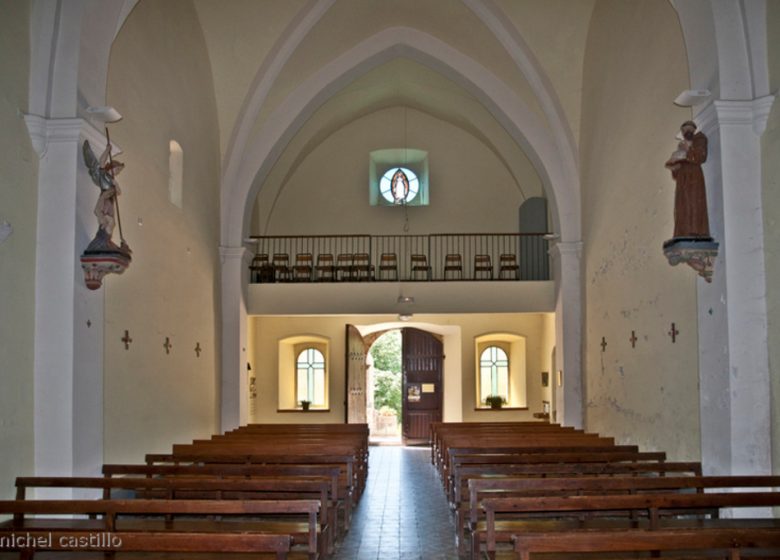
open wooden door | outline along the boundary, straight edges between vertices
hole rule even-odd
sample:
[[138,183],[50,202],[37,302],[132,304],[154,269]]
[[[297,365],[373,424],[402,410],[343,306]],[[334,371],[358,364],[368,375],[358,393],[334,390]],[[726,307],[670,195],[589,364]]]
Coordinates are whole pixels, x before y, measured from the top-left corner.
[[345,363],[346,367],[345,378],[346,382],[345,401],[345,423],[367,423],[366,402],[366,343],[355,325],[346,324],[346,348]]
[[403,394],[403,437],[406,444],[430,444],[430,423],[442,420],[443,388],[442,376],[443,362],[443,344],[435,335],[414,328],[403,328]]

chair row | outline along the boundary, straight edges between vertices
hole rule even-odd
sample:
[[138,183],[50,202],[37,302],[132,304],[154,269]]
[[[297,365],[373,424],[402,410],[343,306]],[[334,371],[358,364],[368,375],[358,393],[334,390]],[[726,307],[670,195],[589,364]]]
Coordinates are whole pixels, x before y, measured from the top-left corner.
[[[321,253],[317,255],[316,265],[312,253],[296,253],[295,261],[292,265],[288,253],[256,254],[250,267],[253,282],[258,283],[285,282],[342,281],[399,280],[398,258],[396,253],[386,252],[381,254],[377,265],[372,264],[369,253],[339,253],[334,260],[333,253]],[[432,280],[432,268],[425,254],[410,254],[409,279],[427,281]],[[464,280],[463,257],[458,253],[445,254],[443,266],[443,280]],[[499,256],[497,278],[503,280],[519,280],[519,270],[516,255],[511,253],[504,253]],[[494,280],[494,266],[490,254],[476,254],[473,260],[473,280]]]

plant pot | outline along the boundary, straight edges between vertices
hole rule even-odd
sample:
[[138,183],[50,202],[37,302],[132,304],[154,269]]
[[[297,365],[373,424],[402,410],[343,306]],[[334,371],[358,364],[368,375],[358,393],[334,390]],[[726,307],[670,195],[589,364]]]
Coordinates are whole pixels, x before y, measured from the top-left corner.
[[310,408],[310,403],[301,403],[302,409],[304,411],[308,411]]
[[493,409],[500,409],[502,408],[502,404],[499,400],[498,402],[494,401],[489,404],[491,404],[490,408]]

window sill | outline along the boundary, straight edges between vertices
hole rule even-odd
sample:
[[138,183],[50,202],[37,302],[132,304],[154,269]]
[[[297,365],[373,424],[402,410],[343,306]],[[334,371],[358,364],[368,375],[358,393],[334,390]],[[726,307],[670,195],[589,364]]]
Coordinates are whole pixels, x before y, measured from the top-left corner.
[[304,410],[301,408],[295,408],[293,409],[277,409],[277,413],[294,413],[298,412],[303,413],[321,413],[330,412],[330,408],[311,408],[308,410]]
[[500,408],[482,407],[475,407],[474,410],[479,412],[490,411],[496,412],[497,411],[525,411],[529,410],[528,407],[518,407],[504,406]]

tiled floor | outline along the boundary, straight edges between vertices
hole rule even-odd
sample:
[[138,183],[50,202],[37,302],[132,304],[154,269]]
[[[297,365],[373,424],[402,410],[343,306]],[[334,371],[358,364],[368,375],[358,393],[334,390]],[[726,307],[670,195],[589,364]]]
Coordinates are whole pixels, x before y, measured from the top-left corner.
[[395,446],[381,446],[370,448],[369,476],[366,489],[354,513],[353,524],[333,558],[339,560],[457,560],[458,556],[455,544],[455,531],[441,484],[430,462],[430,449]]

